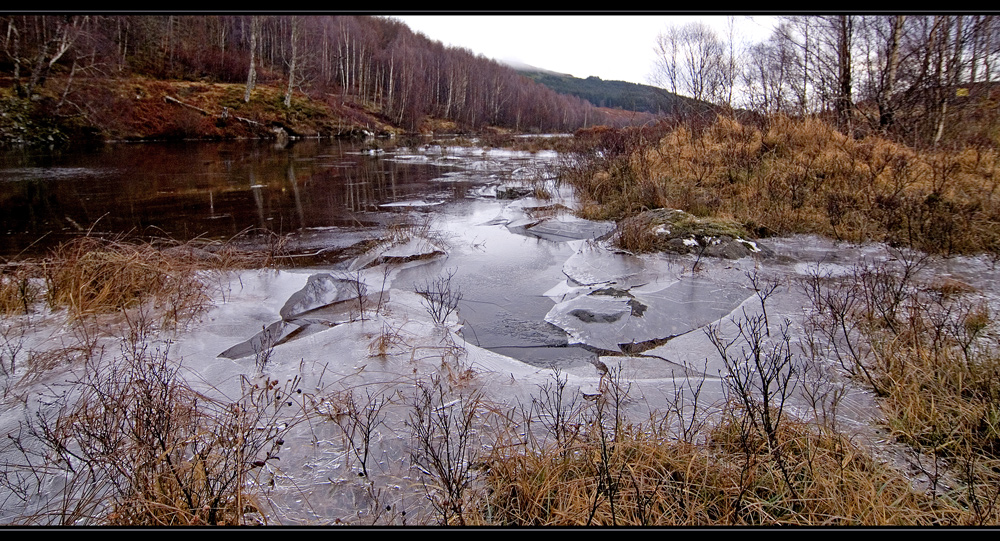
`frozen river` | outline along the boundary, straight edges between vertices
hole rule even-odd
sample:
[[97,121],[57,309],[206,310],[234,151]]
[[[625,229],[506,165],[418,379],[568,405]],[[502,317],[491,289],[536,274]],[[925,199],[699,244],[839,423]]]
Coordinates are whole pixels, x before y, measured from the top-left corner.
[[[507,409],[530,403],[543,386],[563,376],[573,399],[599,395],[606,384],[600,366],[629,387],[628,414],[638,421],[676,405],[679,394],[699,388],[703,407],[722,400],[726,367],[705,329],[715,326],[718,336],[736,337],[737,322],[763,313],[751,276],[775,287],[767,302],[767,316],[775,327],[787,321],[792,349],[806,376],[849,387],[838,412],[843,424],[863,431],[877,411],[868,393],[848,385],[835,366],[804,368],[818,359],[803,354],[807,301],[803,281],[814,275],[844,276],[860,261],[889,265],[895,254],[881,245],[848,245],[808,236],[761,240],[775,255],[734,260],[665,254],[632,255],[615,249],[608,240],[614,224],[576,219],[574,195],[554,177],[559,155],[424,145],[377,150],[310,143],[288,150],[246,146],[197,146],[185,163],[201,163],[204,175],[194,178],[191,167],[177,165],[179,179],[125,189],[123,179],[143,169],[143,161],[131,151],[108,150],[116,159],[102,165],[13,163],[4,173],[13,195],[42,201],[19,222],[9,215],[7,253],[38,249],[24,240],[48,219],[53,240],[78,226],[108,233],[136,228],[144,236],[152,229],[181,240],[201,236],[229,238],[252,226],[288,236],[295,267],[253,270],[215,277],[213,308],[185,329],[152,337],[150,343],[167,354],[192,388],[214,400],[237,400],[249,382],[274,381],[295,385],[280,458],[256,470],[255,480],[267,493],[257,504],[271,524],[422,523],[431,516],[421,475],[409,462],[414,389],[438,376]],[[24,382],[22,373],[6,374],[2,431],[12,434],[30,411],[45,409],[46,398],[79,377],[80,367],[62,366]],[[985,257],[933,260],[924,271],[929,277],[972,284],[993,304],[997,270]],[[370,435],[365,459],[350,442],[345,415],[352,400],[384,415]],[[41,350],[66,341],[58,316],[48,314],[25,345]],[[43,502],[40,495],[23,504],[7,493],[0,522],[10,522]],[[436,291],[454,301],[454,310],[434,311],[427,298]],[[788,409],[805,417],[811,414],[806,400],[796,397]],[[72,192],[75,206],[52,209]],[[131,199],[115,203],[109,194],[117,189]],[[167,198],[172,210],[154,211]],[[116,216],[104,207],[128,210]]]

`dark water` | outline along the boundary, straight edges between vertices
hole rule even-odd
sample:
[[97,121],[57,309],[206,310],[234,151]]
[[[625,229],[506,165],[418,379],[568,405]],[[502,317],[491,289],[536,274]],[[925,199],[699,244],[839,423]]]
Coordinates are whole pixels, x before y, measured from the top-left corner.
[[163,143],[151,144],[110,144],[94,150],[39,154],[19,149],[0,154],[0,257],[42,255],[61,242],[83,233],[185,241],[195,238],[226,240],[251,230],[268,230],[282,235],[307,228],[374,226],[385,220],[392,209],[377,210],[380,203],[432,196],[440,200],[463,196],[466,186],[461,183],[432,183],[427,181],[450,171],[447,165],[389,160],[378,154],[365,153],[363,144],[328,140],[305,140],[283,149],[264,141]]

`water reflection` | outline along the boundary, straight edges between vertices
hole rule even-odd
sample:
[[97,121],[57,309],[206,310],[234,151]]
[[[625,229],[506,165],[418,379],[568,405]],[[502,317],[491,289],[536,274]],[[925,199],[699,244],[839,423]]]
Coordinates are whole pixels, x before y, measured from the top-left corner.
[[430,180],[451,170],[450,166],[414,161],[394,161],[381,154],[365,153],[359,143],[307,140],[280,150],[260,141],[207,143],[139,144],[108,145],[95,150],[46,154],[16,151],[0,155],[0,209],[0,231],[4,232],[0,256],[38,255],[70,237],[92,230],[92,234],[137,236],[142,238],[165,237],[183,241],[199,237],[224,240],[250,228],[262,228],[281,234],[314,227],[373,225],[381,221],[373,214],[379,204],[433,194],[435,198],[452,198],[463,195],[465,186],[449,186],[446,192]]

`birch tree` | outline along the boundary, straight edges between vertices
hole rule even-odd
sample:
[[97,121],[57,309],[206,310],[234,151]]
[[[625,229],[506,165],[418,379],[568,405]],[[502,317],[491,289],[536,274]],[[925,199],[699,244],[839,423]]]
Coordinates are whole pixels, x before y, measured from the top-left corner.
[[257,16],[252,16],[250,30],[250,60],[249,69],[244,97],[244,102],[249,103],[252,91],[256,84],[256,56],[258,45],[260,30],[260,18]]

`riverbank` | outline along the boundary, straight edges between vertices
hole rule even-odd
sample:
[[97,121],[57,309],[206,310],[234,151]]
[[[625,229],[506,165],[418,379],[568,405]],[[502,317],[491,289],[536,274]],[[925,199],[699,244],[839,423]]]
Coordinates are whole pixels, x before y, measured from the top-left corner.
[[[990,144],[953,148],[917,149],[874,135],[858,139],[846,136],[821,120],[774,116],[752,123],[721,116],[710,123],[659,124],[640,128],[613,129],[604,127],[578,132],[577,137],[590,143],[562,177],[577,188],[584,204],[581,215],[592,218],[621,220],[651,209],[680,209],[700,218],[732,221],[758,237],[810,233],[853,242],[874,241],[946,255],[983,253],[1000,254],[1000,200],[995,196],[1000,170],[1000,156]],[[655,245],[655,225],[623,236],[622,248],[633,249]]]
[[[284,103],[284,90],[276,86],[259,85],[253,90],[249,102],[244,101],[245,84],[158,80],[140,77],[86,79],[78,77],[74,80],[54,78],[31,99],[17,97],[9,87],[0,91],[0,146],[17,145],[61,145],[108,141],[138,141],[195,139],[212,140],[247,138],[341,137],[388,136],[403,133],[373,105],[358,102],[351,95],[306,95],[300,92],[293,93],[288,107]],[[447,122],[427,119],[418,131],[455,130],[455,126]]]

